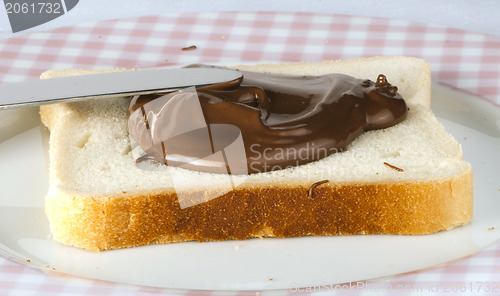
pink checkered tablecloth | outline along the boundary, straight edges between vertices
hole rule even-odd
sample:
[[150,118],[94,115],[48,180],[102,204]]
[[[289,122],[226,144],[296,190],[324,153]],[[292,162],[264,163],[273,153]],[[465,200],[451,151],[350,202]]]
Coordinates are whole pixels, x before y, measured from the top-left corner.
[[[150,16],[93,23],[28,34],[20,34],[0,42],[0,83],[36,78],[46,69],[82,68],[147,67],[196,63],[232,64],[258,62],[318,61],[332,59],[344,59],[376,55],[385,56],[400,55],[422,57],[431,63],[433,79],[452,88],[477,96],[498,105],[500,104],[500,38],[456,29],[389,19],[307,13],[247,12],[213,12]],[[500,295],[500,245],[495,244],[477,254],[442,266],[373,281],[346,284],[342,286],[320,287],[282,292],[292,295],[330,295],[341,289],[351,295],[425,295],[429,294],[454,295],[461,291],[473,295]],[[183,291],[126,285],[79,278],[56,273],[47,273],[13,261],[6,257],[0,257],[0,295],[196,295],[220,295],[211,291]],[[263,295],[276,293],[267,291],[224,292],[225,295]],[[197,47],[192,50],[182,50],[193,45]]]

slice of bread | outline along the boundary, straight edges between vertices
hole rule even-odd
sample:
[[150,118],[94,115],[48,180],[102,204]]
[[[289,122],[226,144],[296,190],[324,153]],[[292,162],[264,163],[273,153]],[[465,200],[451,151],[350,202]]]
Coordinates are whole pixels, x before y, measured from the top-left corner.
[[[235,67],[250,71],[297,75],[315,75],[335,72],[373,80],[381,73],[386,75],[389,82],[398,87],[409,108],[407,118],[401,123],[387,129],[365,132],[342,152],[331,155],[318,161],[288,169],[250,175],[235,189],[207,202],[181,209],[173,186],[172,175],[178,180],[185,180],[193,194],[210,192],[225,182],[227,176],[193,171],[172,167],[162,171],[148,171],[137,168],[130,149],[126,112],[131,98],[120,98],[56,104],[43,106],[40,112],[43,123],[50,129],[50,188],[46,198],[46,210],[54,239],[62,243],[95,251],[151,244],[195,240],[206,241],[263,237],[286,237],[310,235],[384,234],[427,234],[460,226],[471,221],[473,204],[472,191],[472,169],[469,163],[463,161],[461,147],[444,129],[429,109],[431,84],[429,65],[423,60],[406,57],[375,57],[356,60],[245,66]],[[42,79],[70,75],[90,74],[80,70],[59,71],[54,70],[43,73]]]

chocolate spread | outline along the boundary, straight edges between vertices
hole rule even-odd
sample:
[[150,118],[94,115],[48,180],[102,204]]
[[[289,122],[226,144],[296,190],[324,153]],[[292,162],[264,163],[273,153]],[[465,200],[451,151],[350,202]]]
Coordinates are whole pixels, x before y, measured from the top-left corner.
[[[376,81],[355,78],[341,74],[329,74],[318,76],[292,76],[261,74],[250,72],[243,72],[243,77],[234,81],[198,88],[197,94],[210,139],[208,144],[202,135],[207,129],[197,129],[174,136],[147,150],[145,156],[137,161],[148,159],[169,165],[185,167],[199,171],[238,174],[267,172],[309,163],[341,151],[358,136],[365,131],[390,127],[405,119],[407,111],[405,102],[397,91],[397,87],[390,85],[383,74],[379,75]],[[241,164],[229,166],[227,161],[228,155],[223,155],[226,161],[214,166],[213,162],[208,163],[192,161],[203,158],[220,151],[235,141],[238,137],[242,137],[245,154],[241,157],[232,157]],[[132,101],[128,113],[130,114],[152,100],[163,95],[136,96]],[[141,139],[140,132],[131,126],[131,133]],[[142,133],[146,132],[152,127],[146,126]],[[170,126],[161,126],[162,129],[175,128]]]

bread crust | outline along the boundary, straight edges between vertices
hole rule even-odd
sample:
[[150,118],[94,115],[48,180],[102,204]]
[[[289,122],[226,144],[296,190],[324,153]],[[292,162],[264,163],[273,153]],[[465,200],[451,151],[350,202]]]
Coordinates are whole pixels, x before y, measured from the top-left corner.
[[137,195],[125,193],[120,195],[100,196],[80,196],[65,192],[49,195],[46,200],[46,210],[55,239],[60,242],[93,251],[97,251],[152,244],[197,240],[202,241],[241,240],[254,237],[274,237],[281,238],[311,235],[329,235],[386,234],[415,235],[428,234],[457,227],[471,222],[473,209],[472,192],[472,170],[469,166],[463,173],[451,178],[421,182],[392,182],[372,184],[323,184],[314,188],[310,196],[308,187],[288,187],[268,186],[257,189],[244,187],[207,202],[184,209],[180,208],[175,193],[152,193]]

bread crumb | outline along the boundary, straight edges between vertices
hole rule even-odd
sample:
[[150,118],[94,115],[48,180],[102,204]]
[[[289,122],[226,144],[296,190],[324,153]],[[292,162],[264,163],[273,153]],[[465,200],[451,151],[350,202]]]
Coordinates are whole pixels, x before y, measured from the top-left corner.
[[49,269],[53,269],[51,270],[56,271],[56,268],[54,267],[52,267],[49,265],[44,266]]
[[403,172],[404,170],[400,168],[390,164],[386,162],[384,162],[385,165],[399,172]]
[[467,140],[467,137],[464,137],[464,140]]
[[27,259],[26,262],[30,263],[32,261],[29,259]]
[[274,279],[273,278],[269,278],[269,281],[273,281]]
[[494,227],[491,227],[487,230],[491,231],[495,229]]
[[234,244],[234,249],[237,249],[235,250],[239,249],[239,245],[238,244]]
[[190,45],[192,46],[185,47],[180,50],[187,51],[196,50],[197,48],[198,47],[194,45]]
[[313,193],[313,190],[318,186],[329,182],[329,180],[324,180],[317,182],[311,185],[311,186],[308,192],[308,197],[311,198]]

